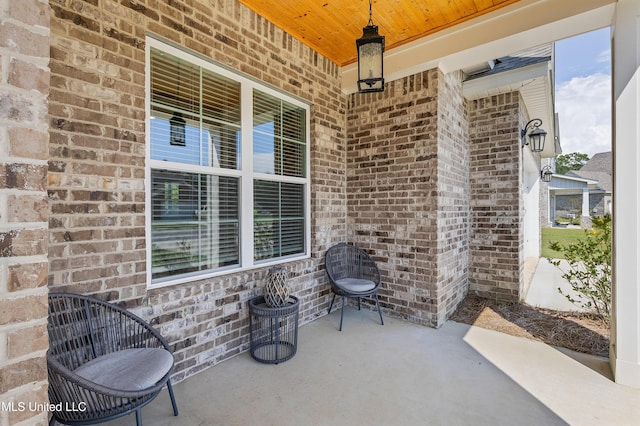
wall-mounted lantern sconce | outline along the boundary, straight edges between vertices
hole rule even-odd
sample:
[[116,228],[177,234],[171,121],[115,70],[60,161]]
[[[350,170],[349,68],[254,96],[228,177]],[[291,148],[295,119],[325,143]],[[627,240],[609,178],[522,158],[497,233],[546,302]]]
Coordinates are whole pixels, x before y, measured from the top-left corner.
[[550,182],[553,176],[553,171],[552,171],[550,166],[547,165],[541,170],[540,175],[541,181],[546,183]]
[[378,34],[378,27],[372,23],[372,2],[369,0],[369,13],[370,17],[367,26],[363,28],[363,34],[361,38],[356,40],[357,51],[358,55],[358,91],[362,93],[371,92],[379,92],[384,91],[383,60],[385,37]]
[[[547,132],[539,127],[542,123],[542,119],[531,119],[525,126],[521,131],[521,138],[522,148],[526,145],[530,145],[531,151],[534,152],[540,152],[544,150],[544,146]],[[531,130],[531,132],[527,134],[527,130]]]
[[186,146],[185,135],[186,122],[185,120],[180,112],[174,112],[174,114],[169,121],[170,125],[170,144],[177,146]]

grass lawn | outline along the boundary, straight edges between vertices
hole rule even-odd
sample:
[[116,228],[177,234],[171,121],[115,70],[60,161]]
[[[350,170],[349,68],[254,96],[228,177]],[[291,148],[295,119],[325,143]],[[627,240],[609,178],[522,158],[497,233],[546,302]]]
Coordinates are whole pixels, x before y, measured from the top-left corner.
[[550,249],[548,244],[552,241],[557,241],[563,246],[586,238],[585,233],[583,229],[550,228],[542,228],[541,245],[541,256],[546,258],[547,257],[561,259],[565,258],[561,253]]

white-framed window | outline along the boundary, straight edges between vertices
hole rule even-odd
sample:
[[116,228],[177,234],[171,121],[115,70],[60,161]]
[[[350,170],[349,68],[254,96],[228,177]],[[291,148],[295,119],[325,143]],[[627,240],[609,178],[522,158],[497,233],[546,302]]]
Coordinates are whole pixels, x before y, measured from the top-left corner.
[[308,257],[310,249],[309,138],[309,108],[307,104],[246,77],[152,38],[147,38],[147,95],[146,208],[147,280],[150,286],[168,285],[285,261]]

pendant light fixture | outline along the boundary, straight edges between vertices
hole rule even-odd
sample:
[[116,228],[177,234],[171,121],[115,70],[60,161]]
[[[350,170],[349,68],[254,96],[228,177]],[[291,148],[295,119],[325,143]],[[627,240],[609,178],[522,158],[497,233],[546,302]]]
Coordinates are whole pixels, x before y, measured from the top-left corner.
[[367,25],[363,29],[363,34],[361,38],[356,40],[357,51],[358,55],[358,91],[362,93],[371,92],[379,92],[384,91],[383,60],[385,37],[378,34],[378,27],[372,23],[372,0],[369,0],[369,20]]
[[[170,127],[170,145],[179,146],[186,146],[186,136],[185,132],[186,128],[186,120],[182,117],[182,113],[178,111],[174,111],[173,115],[169,121]],[[180,87],[180,79],[181,75],[180,70],[180,64],[178,61],[178,74],[176,96],[176,107],[180,101],[180,96],[181,92]]]
[[181,113],[176,111],[171,118],[169,122],[170,124],[170,144],[177,146],[186,146],[185,136],[186,122]]
[[549,183],[552,179],[554,174],[550,166],[546,165],[548,166],[544,166],[540,173],[541,180],[542,182]]
[[[525,145],[530,145],[531,151],[534,152],[541,152],[544,150],[544,146],[547,132],[539,127],[542,123],[542,120],[537,118],[529,121],[521,131],[521,145],[523,149]],[[531,132],[527,133],[531,128]]]

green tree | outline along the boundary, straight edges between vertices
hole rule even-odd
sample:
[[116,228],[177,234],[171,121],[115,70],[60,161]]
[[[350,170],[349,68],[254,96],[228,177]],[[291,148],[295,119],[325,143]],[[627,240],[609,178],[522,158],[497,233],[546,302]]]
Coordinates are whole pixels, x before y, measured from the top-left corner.
[[589,156],[587,154],[576,152],[563,155],[559,155],[556,159],[556,173],[561,174],[565,174],[571,170],[578,170],[589,160]]
[[565,245],[561,245],[557,242],[550,242],[549,247],[564,254],[569,266],[568,270],[564,270],[560,267],[561,261],[557,259],[547,259],[564,273],[562,277],[568,281],[575,293],[566,294],[558,287],[558,291],[571,302],[598,315],[606,321],[610,321],[611,304],[612,245],[611,239],[611,216],[593,217],[593,230],[585,230],[586,239]]

